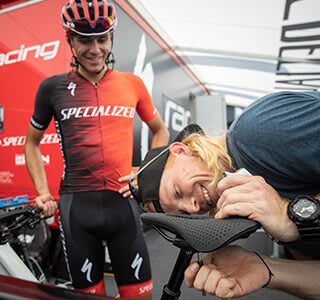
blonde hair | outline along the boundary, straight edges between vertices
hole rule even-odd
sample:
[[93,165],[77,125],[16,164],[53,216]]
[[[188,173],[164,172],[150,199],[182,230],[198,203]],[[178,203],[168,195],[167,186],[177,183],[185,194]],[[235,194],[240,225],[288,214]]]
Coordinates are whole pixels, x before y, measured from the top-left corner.
[[197,133],[194,133],[182,139],[182,143],[186,145],[191,151],[194,156],[199,158],[199,162],[200,166],[207,168],[212,174],[212,180],[210,184],[212,186],[216,186],[220,180],[224,177],[223,171],[233,171],[235,170],[232,164],[232,159],[222,146],[212,137],[208,135],[202,135]]

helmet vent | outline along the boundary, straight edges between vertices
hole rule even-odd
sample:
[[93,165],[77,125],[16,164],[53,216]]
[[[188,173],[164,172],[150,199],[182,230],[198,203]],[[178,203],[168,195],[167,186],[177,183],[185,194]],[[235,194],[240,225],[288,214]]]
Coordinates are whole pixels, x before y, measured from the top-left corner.
[[94,6],[93,1],[94,0],[89,0],[87,1],[89,14],[90,18],[92,21],[95,20]]
[[73,12],[70,6],[71,5],[67,5],[66,7],[66,11],[68,15],[69,15],[71,19],[74,19],[75,17]]
[[81,18],[85,17],[84,12],[82,6],[81,0],[75,0],[75,1],[77,8],[80,18]]
[[103,16],[104,14],[104,2],[102,1],[100,2],[99,0],[98,4],[99,10],[99,16]]
[[113,8],[110,4],[108,7],[108,16],[112,16],[113,12]]

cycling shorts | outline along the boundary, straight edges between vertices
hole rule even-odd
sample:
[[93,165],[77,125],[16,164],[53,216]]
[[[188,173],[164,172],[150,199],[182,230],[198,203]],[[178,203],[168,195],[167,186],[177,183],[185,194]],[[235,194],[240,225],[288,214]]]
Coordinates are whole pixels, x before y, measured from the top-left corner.
[[123,197],[118,192],[107,190],[61,194],[60,205],[60,214],[59,219],[64,251],[68,270],[74,288],[84,290],[94,286],[103,281],[104,273],[105,249],[104,242],[107,244],[112,266],[121,297],[136,297],[150,293],[152,289],[150,263],[146,245],[141,227],[139,215],[134,201]]

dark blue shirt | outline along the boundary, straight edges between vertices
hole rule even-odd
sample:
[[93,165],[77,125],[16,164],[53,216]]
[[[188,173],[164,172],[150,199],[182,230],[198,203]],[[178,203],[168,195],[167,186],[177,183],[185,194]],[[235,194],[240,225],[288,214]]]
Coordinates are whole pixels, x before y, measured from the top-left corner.
[[[227,146],[228,152],[232,158],[236,169],[245,168],[253,175],[261,175],[283,198],[292,199],[300,195],[307,195],[314,196],[320,193],[320,92],[281,92],[268,95],[258,100],[248,107],[231,126],[227,133]],[[287,245],[319,259],[320,257],[320,242],[309,245],[298,241]]]
[[252,175],[260,175],[279,192],[282,197],[290,199],[300,195],[309,195],[313,196],[320,193],[320,92],[282,92],[268,95],[258,100],[248,107],[232,125],[227,134],[227,148],[236,168],[246,168]]

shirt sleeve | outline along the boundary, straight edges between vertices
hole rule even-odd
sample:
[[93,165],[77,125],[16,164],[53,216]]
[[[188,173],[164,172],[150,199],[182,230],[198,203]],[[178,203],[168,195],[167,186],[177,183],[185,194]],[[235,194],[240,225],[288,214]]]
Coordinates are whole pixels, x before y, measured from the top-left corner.
[[247,108],[231,126],[227,133],[227,142],[228,152],[235,163],[236,168],[246,168],[250,173],[261,176],[280,193],[282,197],[292,199],[299,195],[314,195],[319,193],[320,177],[320,92],[292,92],[286,91],[268,95],[255,102]]
[[146,122],[150,121],[156,116],[158,112],[153,103],[149,93],[145,85],[140,77],[136,76],[134,76],[135,85],[138,92],[138,100],[136,109],[138,114],[142,120],[142,121]]
[[48,127],[53,116],[53,111],[50,102],[50,96],[52,95],[53,87],[55,84],[53,77],[46,79],[41,83],[39,87],[35,98],[34,111],[33,115],[29,123],[34,127],[39,130],[44,130]]

